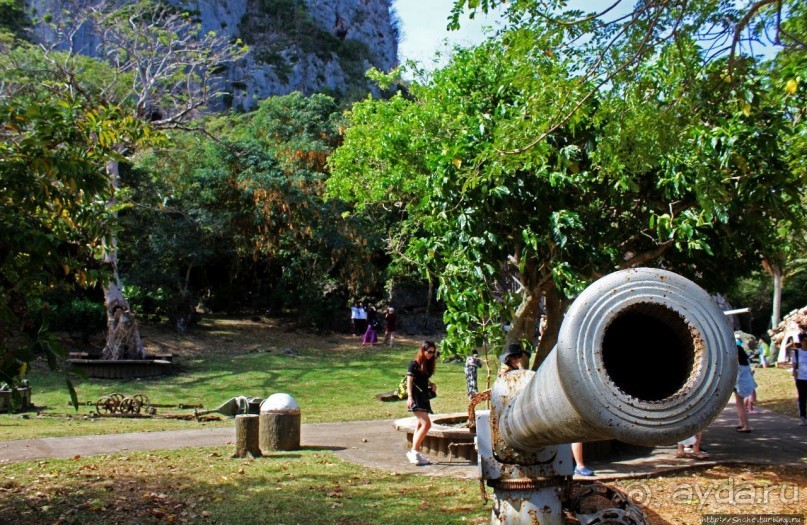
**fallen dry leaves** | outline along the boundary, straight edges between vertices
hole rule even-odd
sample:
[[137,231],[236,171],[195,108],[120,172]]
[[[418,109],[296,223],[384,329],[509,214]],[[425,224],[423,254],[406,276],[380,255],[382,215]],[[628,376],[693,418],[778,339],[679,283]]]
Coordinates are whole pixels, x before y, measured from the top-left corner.
[[622,481],[611,485],[624,491],[645,510],[653,525],[699,525],[704,514],[758,515],[795,514],[803,516],[807,505],[807,468],[798,467],[744,466],[718,466],[707,470],[694,470],[657,478]]

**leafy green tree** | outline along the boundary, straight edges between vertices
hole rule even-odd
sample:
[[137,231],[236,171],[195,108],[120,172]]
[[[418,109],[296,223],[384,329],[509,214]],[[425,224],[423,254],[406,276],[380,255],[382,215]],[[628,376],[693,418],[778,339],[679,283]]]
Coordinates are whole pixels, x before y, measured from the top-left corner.
[[233,192],[208,161],[212,149],[218,153],[215,143],[197,137],[189,133],[174,134],[171,143],[148,155],[140,155],[136,166],[121,170],[121,178],[128,191],[120,194],[120,269],[122,278],[132,289],[126,291],[142,313],[166,315],[179,332],[183,332],[198,318],[194,307],[201,301],[204,290],[197,284],[208,272],[229,274],[231,269],[220,264],[234,256],[235,248],[232,232],[228,230],[233,212],[225,206]]
[[[782,38],[788,44],[769,65],[769,83],[768,96],[776,101],[784,108],[790,128],[785,147],[785,160],[792,171],[800,177],[802,181],[807,181],[807,169],[803,160],[807,154],[807,92],[805,85],[807,74],[807,5],[797,4],[790,7],[789,17],[782,23]],[[773,279],[770,326],[775,328],[781,320],[781,305],[783,289],[786,280],[807,270],[807,235],[798,222],[782,221],[776,225],[777,231],[776,239],[764,251],[763,266]],[[796,213],[803,213],[807,208],[807,195],[802,191],[801,200],[793,203]]]
[[15,38],[25,38],[26,32],[30,27],[30,21],[25,12],[25,2],[22,0],[0,0],[0,37],[4,33]]
[[107,276],[100,264],[104,243],[115,230],[105,203],[112,192],[102,168],[107,162],[118,157],[111,143],[101,138],[110,134],[116,136],[118,143],[135,143],[142,135],[141,124],[116,107],[86,106],[81,99],[56,98],[40,93],[12,99],[0,99],[0,181],[0,319],[0,381],[13,384],[25,377],[30,361],[45,356],[53,369],[58,365],[59,350],[47,335],[47,304],[39,301],[47,292],[60,288],[86,287],[104,282]]
[[[565,302],[595,277],[619,268],[656,263],[720,286],[723,273],[712,270],[729,265],[739,274],[747,272],[771,237],[770,222],[753,218],[756,210],[786,218],[799,184],[782,161],[783,114],[764,103],[761,84],[749,71],[747,83],[725,82],[725,63],[700,73],[700,51],[692,43],[664,49],[634,72],[613,78],[608,90],[589,85],[586,78],[575,74],[573,58],[552,52],[558,33],[519,28],[474,50],[458,51],[447,68],[436,73],[430,84],[411,86],[412,101],[399,95],[389,102],[368,101],[354,107],[344,145],[332,156],[333,175],[328,185],[333,194],[357,202],[359,211],[404,205],[405,256],[440,276],[440,293],[446,304],[449,336],[444,346],[451,352],[466,353],[475,336],[460,336],[499,314],[513,323],[506,342],[520,339],[535,343],[539,305],[543,300],[547,316],[546,335],[540,339],[536,363],[553,347]],[[559,122],[552,108],[574,90],[593,93]]]
[[340,116],[334,100],[324,95],[305,96],[295,93],[262,101],[254,113],[216,118],[208,125],[217,141],[190,135],[177,136],[176,145],[140,159],[138,171],[124,176],[135,191],[130,200],[137,205],[121,213],[125,228],[121,238],[134,239],[123,250],[122,271],[127,280],[147,289],[163,288],[170,303],[183,295],[194,301],[203,293],[217,310],[234,304],[270,307],[277,312],[296,310],[302,322],[328,328],[334,316],[334,308],[344,308],[345,295],[362,293],[376,285],[372,229],[361,218],[341,216],[346,209],[340,201],[322,201],[325,161],[340,139]]
[[[119,3],[102,0],[77,0],[67,8],[45,14],[34,29],[40,46],[29,49],[33,63],[17,62],[18,76],[27,76],[29,80],[47,79],[51,88],[83,97],[90,104],[113,104],[127,109],[132,116],[150,124],[151,129],[166,129],[186,126],[211,99],[221,93],[218,80],[228,63],[242,56],[246,50],[239,42],[231,42],[213,33],[202,33],[200,24],[188,13],[166,3],[155,0]],[[145,352],[118,273],[118,241],[113,236],[107,246],[105,263],[111,268],[112,278],[106,282],[104,291],[108,317],[108,334],[104,354],[105,358],[145,357]],[[119,160],[111,160],[105,167],[111,187],[117,190],[120,184]],[[112,209],[117,207],[115,192],[107,205]],[[89,41],[96,47],[79,49],[75,47]],[[118,144],[120,154],[128,151],[125,143]],[[100,58],[92,61],[81,54]],[[107,139],[115,141],[111,134]]]
[[343,215],[345,208],[343,202],[323,200],[327,158],[341,142],[343,123],[334,99],[325,95],[302,96],[299,92],[280,97],[271,97],[260,103],[258,111],[240,118],[233,131],[233,138],[258,148],[277,162],[278,175],[262,181],[263,186],[252,193],[255,203],[259,207],[265,231],[261,237],[263,255],[277,260],[283,270],[282,283],[289,284],[289,294],[317,305],[322,289],[346,287],[349,294],[362,294],[376,288],[378,276],[372,260],[375,237],[372,227],[361,219]]

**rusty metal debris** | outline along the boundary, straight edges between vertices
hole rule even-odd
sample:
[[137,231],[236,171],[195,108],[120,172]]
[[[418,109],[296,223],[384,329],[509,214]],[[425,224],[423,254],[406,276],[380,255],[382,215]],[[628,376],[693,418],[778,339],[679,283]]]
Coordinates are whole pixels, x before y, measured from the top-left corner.
[[[205,421],[216,421],[221,419],[217,416],[207,415],[210,411],[198,411],[205,406],[201,404],[180,403],[176,404],[152,404],[147,396],[139,393],[129,397],[119,393],[114,393],[98,399],[95,403],[87,402],[87,405],[96,406],[96,417],[141,418],[152,418]],[[195,409],[193,414],[157,414],[157,408]]]
[[469,402],[468,409],[468,426],[472,433],[476,433],[476,415],[475,417],[476,406],[481,402],[490,400],[490,388],[481,392],[478,392],[472,396]]
[[124,415],[129,416],[142,414],[153,415],[157,411],[150,405],[148,397],[142,394],[138,394],[128,397],[118,393],[113,394],[99,398],[95,404],[98,415]]
[[564,510],[573,514],[581,525],[642,525],[648,522],[648,518],[638,505],[632,502],[628,496],[619,490],[597,482],[591,483],[575,483],[570,486],[569,493],[564,505]]

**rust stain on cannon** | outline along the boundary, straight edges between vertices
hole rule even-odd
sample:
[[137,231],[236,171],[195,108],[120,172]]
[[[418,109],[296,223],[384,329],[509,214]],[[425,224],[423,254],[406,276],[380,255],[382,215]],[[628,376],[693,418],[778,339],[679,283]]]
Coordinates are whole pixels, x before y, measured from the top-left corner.
[[[542,519],[538,516],[538,512],[535,510],[530,510],[529,513],[532,524],[537,525],[541,525]],[[548,515],[552,512],[551,507],[545,506],[541,509],[541,514]]]

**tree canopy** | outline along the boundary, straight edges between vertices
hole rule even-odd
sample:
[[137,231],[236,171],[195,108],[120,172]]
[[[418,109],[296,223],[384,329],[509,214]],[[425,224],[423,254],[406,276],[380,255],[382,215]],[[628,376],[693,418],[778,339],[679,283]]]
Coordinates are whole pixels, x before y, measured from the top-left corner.
[[[47,305],[37,302],[45,293],[56,288],[84,287],[101,282],[106,278],[98,260],[104,243],[114,230],[105,204],[111,190],[103,170],[104,165],[116,156],[113,143],[133,142],[142,137],[142,126],[118,108],[84,106],[81,100],[51,97],[47,92],[12,99],[0,98],[0,181],[0,329],[0,381],[13,384],[24,376],[30,361],[43,354],[54,367],[59,350],[47,338]],[[115,142],[104,137],[115,136]]]
[[345,206],[337,201],[324,202],[322,198],[326,159],[340,141],[341,116],[333,99],[324,95],[305,96],[295,93],[262,101],[256,111],[243,115],[213,118],[208,127],[215,138],[177,133],[174,145],[141,157],[134,171],[124,175],[124,182],[132,186],[131,207],[120,214],[125,227],[122,235],[128,240],[123,249],[122,272],[129,281],[146,290],[159,290],[169,304],[159,305],[164,312],[177,301],[195,305],[201,300],[217,310],[235,308],[246,303],[277,313],[295,309],[301,323],[327,327],[333,324],[329,317],[346,302],[346,294],[358,295],[376,287],[378,276],[372,260],[373,232],[361,217],[342,216]]
[[[41,330],[48,309],[40,300],[49,290],[102,284],[110,274],[97,258],[119,239],[121,273],[152,311],[169,315],[178,327],[199,301],[224,312],[246,305],[274,313],[296,313],[298,321],[327,329],[347,298],[371,295],[396,276],[418,274],[439,286],[448,334],[442,347],[459,356],[482,344],[537,343],[538,315],[548,316],[536,361],[552,348],[566,303],[594,278],[617,269],[640,265],[662,266],[690,277],[716,292],[765,263],[773,275],[791,276],[804,254],[805,102],[807,7],[795,2],[763,0],[740,8],[733,2],[639,2],[625,15],[564,12],[565,1],[507,2],[505,29],[475,49],[457,49],[449,64],[423,80],[409,82],[387,100],[365,99],[345,113],[330,96],[292,94],[263,101],[255,112],[195,118],[216,90],[221,67],[244,50],[239,44],[200,34],[192,16],[157,2],[78,2],[92,8],[37,21],[36,30],[50,35],[52,47],[33,47],[22,40],[28,24],[16,1],[0,3],[0,133],[3,139],[0,168],[0,304],[2,380],[18,379],[36,350],[53,357]],[[93,26],[96,58],[79,56],[69,45],[79,22]],[[774,61],[758,61],[747,44],[776,33],[783,48]],[[497,0],[456,1],[457,9],[489,9]],[[399,72],[370,74],[386,89]]]
[[400,94],[388,102],[369,100],[354,106],[343,146],[332,155],[331,194],[356,202],[357,209],[381,213],[392,208],[402,219],[391,233],[391,251],[440,277],[440,295],[446,301],[447,351],[463,353],[482,343],[482,336],[502,340],[495,327],[501,321],[513,323],[507,339],[535,342],[539,302],[545,302],[548,336],[541,339],[538,361],[553,347],[564,303],[595,277],[619,268],[646,264],[663,265],[716,288],[726,284],[726,266],[739,276],[758,263],[762,249],[775,239],[772,225],[781,220],[801,220],[797,205],[802,181],[788,166],[784,149],[791,124],[778,98],[768,96],[764,72],[751,60],[738,61],[731,66],[741,75],[727,76],[727,59],[703,66],[703,50],[692,40],[677,39],[675,46],[659,47],[632,70],[610,76],[607,85],[579,70],[574,53],[556,52],[563,32],[525,23],[472,50],[458,50],[447,68],[436,72],[430,82],[410,86],[411,97]]
[[472,19],[477,12],[487,12],[495,8],[503,9],[505,24],[502,31],[529,29],[520,33],[527,40],[533,32],[553,34],[551,42],[544,41],[543,52],[564,56],[570,73],[580,81],[569,86],[569,92],[543,108],[554,115],[529,141],[514,145],[515,150],[531,147],[559,127],[592,96],[598,91],[620,81],[620,76],[629,78],[666,48],[696,45],[701,50],[696,63],[702,67],[717,61],[727,61],[727,75],[734,73],[734,66],[746,57],[755,57],[769,47],[789,49],[802,53],[807,49],[807,42],[793,26],[792,20],[805,17],[803,8],[797,0],[762,0],[745,2],[698,0],[644,0],[636,2],[625,0],[610,0],[587,4],[589,11],[569,8],[569,0],[533,0],[510,2],[498,0],[456,0],[448,23],[449,30],[459,28],[460,14],[467,13]]

